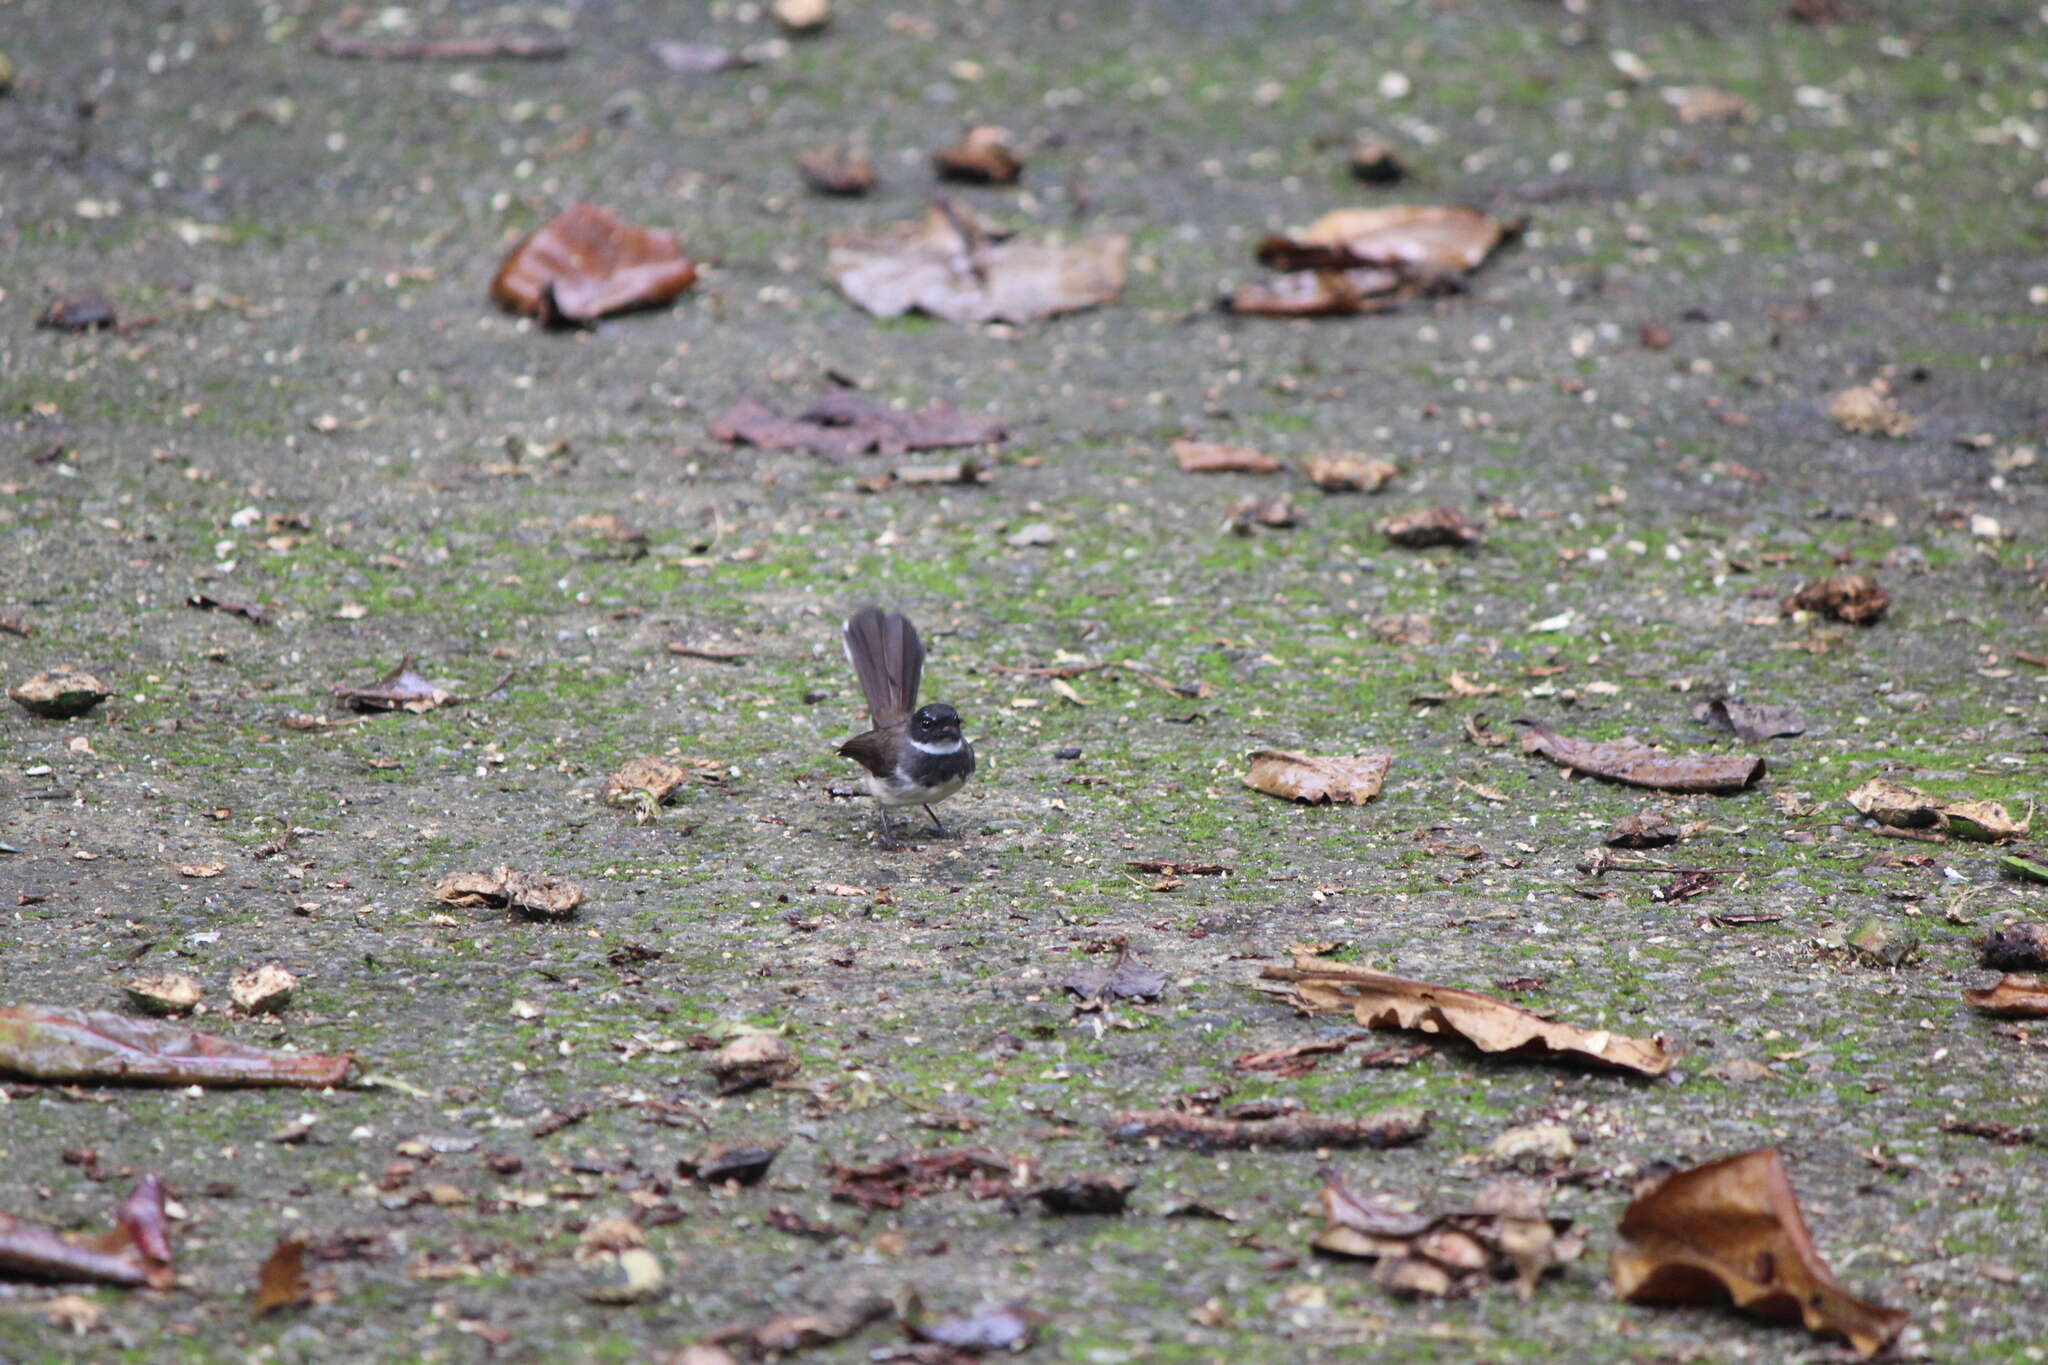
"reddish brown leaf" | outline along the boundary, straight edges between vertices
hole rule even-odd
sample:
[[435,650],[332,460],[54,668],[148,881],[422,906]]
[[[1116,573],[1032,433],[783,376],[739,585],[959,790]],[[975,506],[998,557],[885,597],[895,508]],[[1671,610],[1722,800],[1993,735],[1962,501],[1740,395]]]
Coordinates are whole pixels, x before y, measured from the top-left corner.
[[1593,1063],[1648,1075],[1662,1075],[1676,1060],[1661,1039],[1643,1040],[1604,1030],[1590,1030],[1550,1020],[1505,1002],[1472,991],[1432,985],[1349,964],[1328,962],[1297,952],[1294,966],[1262,968],[1262,979],[1291,982],[1290,1001],[1304,1013],[1348,1013],[1366,1028],[1398,1029],[1461,1037],[1484,1052]]
[[1384,1148],[1410,1145],[1424,1139],[1431,1129],[1431,1113],[1399,1108],[1362,1120],[1320,1117],[1297,1111],[1266,1118],[1217,1117],[1180,1110],[1137,1110],[1117,1113],[1108,1130],[1112,1140],[1128,1142],[1156,1140],[1166,1144],[1205,1150],[1356,1148]]
[[856,304],[876,316],[893,317],[917,310],[955,323],[1024,322],[1102,305],[1115,299],[1123,288],[1127,239],[1120,235],[1094,236],[1055,246],[999,234],[963,208],[942,202],[917,223],[903,224],[881,233],[834,238],[829,255],[830,269],[840,289]]
[[1610,1254],[1609,1275],[1616,1294],[1634,1303],[1705,1305],[1724,1301],[1755,1315],[1777,1321],[1800,1321],[1811,1332],[1843,1336],[1864,1359],[1878,1354],[1907,1324],[1907,1314],[1853,1296],[1835,1280],[1814,1246],[1778,1150],[1764,1149],[1717,1160],[1661,1177],[1639,1191],[1623,1215],[1618,1231],[1621,1241]]
[[1011,1183],[1012,1163],[980,1147],[967,1147],[931,1153],[908,1152],[867,1167],[828,1166],[833,1182],[832,1199],[867,1210],[900,1208],[908,1198],[923,1197],[965,1184],[977,1199],[1009,1191]]
[[1279,472],[1283,467],[1280,462],[1260,451],[1249,447],[1222,443],[1199,442],[1185,439],[1173,441],[1170,449],[1180,469],[1192,473],[1243,473],[1263,475]]
[[169,1287],[173,1277],[161,1177],[146,1175],[116,1210],[114,1229],[89,1244],[75,1243],[47,1228],[0,1214],[0,1275],[44,1280],[98,1282],[126,1286]]
[[873,188],[876,176],[871,163],[858,152],[841,148],[822,148],[802,152],[797,159],[799,168],[808,186],[818,193],[847,197],[863,195]]
[[1869,626],[1882,618],[1889,608],[1890,598],[1872,574],[1854,573],[1826,578],[1807,583],[1783,600],[1780,609],[1782,616],[1805,611],[1851,624]]
[[279,1240],[260,1268],[253,1308],[255,1315],[263,1316],[283,1308],[302,1304],[310,1298],[311,1288],[303,1269],[305,1238],[294,1234]]
[[940,179],[969,184],[1005,186],[1015,184],[1021,176],[1023,164],[1010,148],[1006,132],[1000,128],[984,126],[972,129],[957,143],[932,153],[933,166]]
[[0,1071],[36,1080],[164,1085],[287,1086],[315,1088],[342,1085],[353,1062],[353,1054],[330,1055],[274,1052],[162,1022],[54,1006],[20,1005],[0,1008]]
[[1243,779],[1245,785],[1266,793],[1312,804],[1324,802],[1363,805],[1379,795],[1391,763],[1391,754],[1373,753],[1350,756],[1316,756],[1262,749],[1248,755],[1251,767]]
[[1520,744],[1525,753],[1540,755],[1576,773],[1592,775],[1622,784],[1680,793],[1733,793],[1761,780],[1768,770],[1764,758],[1748,755],[1670,754],[1630,738],[1595,743],[1560,737],[1545,724],[1534,723],[1524,732]]
[[1376,1282],[1396,1292],[1433,1297],[1472,1291],[1494,1280],[1515,1279],[1518,1296],[1528,1299],[1543,1276],[1560,1273],[1583,1252],[1583,1239],[1570,1231],[1572,1219],[1548,1217],[1541,1188],[1521,1181],[1500,1180],[1480,1190],[1470,1208],[1435,1216],[1417,1213],[1384,1195],[1361,1196],[1332,1168],[1325,1167],[1320,1195],[1327,1223],[1311,1245],[1325,1255],[1377,1261]]
[[2024,1018],[2048,1018],[2048,981],[2038,976],[2008,974],[1988,989],[1967,989],[1961,993],[1965,1003],[1983,1012],[2003,1017]]
[[693,283],[697,272],[672,231],[629,226],[598,206],[581,202],[568,208],[519,243],[505,258],[491,284],[491,296],[509,311],[539,317],[544,323],[587,323],[609,314],[667,304]]
[[1235,1069],[1247,1071],[1270,1071],[1282,1078],[1295,1078],[1307,1074],[1317,1066],[1323,1056],[1341,1053],[1353,1043],[1371,1035],[1357,1034],[1343,1038],[1328,1040],[1313,1040],[1271,1049],[1240,1054],[1231,1063]]

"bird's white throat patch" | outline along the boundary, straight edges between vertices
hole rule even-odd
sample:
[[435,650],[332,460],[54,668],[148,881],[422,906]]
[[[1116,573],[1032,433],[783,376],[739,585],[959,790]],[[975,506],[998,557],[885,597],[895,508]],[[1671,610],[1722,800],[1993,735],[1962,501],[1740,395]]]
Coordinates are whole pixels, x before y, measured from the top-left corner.
[[923,754],[933,756],[951,755],[960,752],[964,744],[964,740],[956,739],[942,745],[930,745],[913,738],[907,737],[910,747]]

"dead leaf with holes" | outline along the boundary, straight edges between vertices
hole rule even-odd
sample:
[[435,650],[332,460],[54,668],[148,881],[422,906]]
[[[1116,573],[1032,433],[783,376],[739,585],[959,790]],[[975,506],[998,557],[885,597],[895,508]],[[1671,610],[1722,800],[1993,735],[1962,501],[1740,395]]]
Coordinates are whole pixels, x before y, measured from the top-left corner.
[[608,314],[666,305],[694,283],[697,272],[672,231],[630,226],[596,204],[580,203],[570,206],[520,242],[505,258],[491,284],[491,297],[507,310],[539,318],[545,324],[589,324]]
[[1288,1002],[1305,1014],[1348,1013],[1362,1026],[1461,1037],[1484,1053],[1601,1065],[1648,1076],[1663,1075],[1676,1059],[1661,1037],[1645,1040],[1602,1029],[1586,1029],[1548,1019],[1505,1002],[1474,992],[1415,981],[1351,964],[1329,962],[1297,952],[1293,966],[1262,968],[1261,979],[1288,983]]
[[1779,1152],[1772,1147],[1723,1158],[1644,1182],[1623,1215],[1609,1263],[1610,1281],[1617,1296],[1635,1303],[1686,1305],[1726,1303],[1767,1320],[1800,1322],[1812,1333],[1845,1337],[1859,1356],[1867,1359],[1880,1353],[1908,1323],[1907,1314],[1851,1295],[1834,1277],[1814,1245]]
[[501,866],[489,872],[460,873],[444,877],[434,887],[433,898],[451,906],[464,907],[483,905],[508,908],[541,919],[562,918],[574,912],[582,903],[583,893],[576,884],[546,873],[528,873]]
[[1249,754],[1250,769],[1242,779],[1247,786],[1272,795],[1313,804],[1322,803],[1363,805],[1379,796],[1393,757],[1388,753],[1370,753],[1352,756],[1315,756],[1263,748]]
[[1673,792],[1726,794],[1739,791],[1762,779],[1768,770],[1764,758],[1748,755],[1671,754],[1629,737],[1596,743],[1559,736],[1543,723],[1531,723],[1521,737],[1522,752],[1543,757],[1575,773],[1595,776],[1621,784]]
[[955,323],[1027,322],[1111,303],[1124,284],[1127,239],[1120,235],[1099,235],[1062,243],[1033,241],[999,230],[962,207],[941,200],[920,222],[903,224],[883,232],[834,238],[828,264],[838,287],[858,306],[879,317],[896,317],[916,310]]

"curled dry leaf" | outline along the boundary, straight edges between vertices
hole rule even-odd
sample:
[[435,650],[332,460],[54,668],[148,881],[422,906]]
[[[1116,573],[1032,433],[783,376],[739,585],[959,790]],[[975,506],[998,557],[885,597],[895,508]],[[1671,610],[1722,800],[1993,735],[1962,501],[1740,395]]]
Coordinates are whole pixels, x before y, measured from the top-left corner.
[[1807,583],[1783,600],[1780,606],[1781,616],[1804,611],[1864,627],[1873,624],[1885,615],[1890,605],[1890,598],[1873,575],[1864,572],[1833,576]]
[[1611,847],[1631,849],[1647,849],[1667,846],[1678,841],[1682,836],[1681,829],[1662,813],[1645,810],[1622,816],[1612,826],[1605,842]]
[[929,210],[925,218],[878,234],[834,238],[828,262],[838,287],[856,304],[876,316],[892,317],[916,310],[956,323],[1025,322],[1113,302],[1123,288],[1127,239],[1120,235],[1093,236],[1062,244],[1040,243],[995,232],[966,209],[943,202]]
[[85,714],[114,694],[111,689],[93,675],[69,668],[58,668],[37,675],[9,689],[8,695],[13,701],[34,715],[55,719],[66,719]]
[[333,690],[337,702],[363,713],[397,710],[424,713],[455,702],[456,696],[433,684],[415,669],[410,654],[402,657],[401,662],[377,682],[362,688],[339,687]]
[[1244,473],[1262,475],[1277,473],[1284,467],[1279,461],[1254,448],[1223,443],[1202,442],[1180,439],[1171,443],[1170,450],[1182,472],[1199,473]]
[[2007,974],[1991,987],[1983,989],[1967,989],[1962,992],[1964,1002],[1974,1008],[1993,1015],[2018,1018],[2048,1018],[2048,981],[2038,976]]
[[501,866],[488,873],[459,873],[442,878],[435,886],[433,896],[447,905],[466,907],[480,905],[504,907],[540,918],[559,918],[569,915],[581,905],[584,894],[576,884],[546,873],[527,873]]
[[229,991],[233,1003],[244,1012],[250,1014],[280,1012],[298,983],[293,974],[278,964],[265,964],[238,973],[231,979]]
[[822,194],[850,197],[864,195],[873,188],[876,178],[872,163],[858,151],[842,148],[820,148],[802,152],[797,159],[798,167],[809,189]]
[[1897,405],[1887,384],[1880,379],[1866,385],[1851,387],[1836,394],[1830,401],[1826,414],[1845,432],[1853,435],[1876,436],[1898,439],[1910,435],[1915,427],[1914,419]]
[[1352,1190],[1336,1170],[1325,1167],[1320,1198],[1327,1221],[1311,1245],[1325,1255],[1374,1261],[1376,1281],[1393,1292],[1437,1296],[1466,1293],[1495,1281],[1513,1279],[1518,1296],[1528,1300],[1543,1277],[1560,1273],[1583,1253],[1583,1238],[1571,1231],[1572,1219],[1547,1215],[1542,1188],[1524,1181],[1500,1180],[1481,1188],[1469,1209],[1433,1216],[1419,1214],[1384,1195],[1363,1196]]
[[176,869],[179,875],[191,879],[211,879],[219,876],[226,870],[226,864],[217,860],[203,863],[180,864]]
[[1807,729],[1807,720],[1795,707],[1754,704],[1727,697],[1716,697],[1700,704],[1693,711],[1693,719],[1708,728],[1729,732],[1748,742],[1802,735]]
[[1302,465],[1303,475],[1324,492],[1379,492],[1399,473],[1397,466],[1386,460],[1352,455],[1327,455],[1308,458]]
[[710,429],[714,438],[769,449],[801,449],[836,459],[875,452],[892,457],[918,451],[999,443],[1008,437],[1003,423],[961,412],[940,400],[920,409],[897,410],[852,393],[830,392],[813,401],[796,419],[785,418],[757,401],[745,400],[726,413]]
[[1365,1028],[1419,1031],[1431,1035],[1460,1037],[1487,1053],[1582,1062],[1653,1076],[1667,1072],[1676,1058],[1661,1038],[1645,1040],[1600,1029],[1589,1030],[1547,1019],[1503,1001],[1474,992],[1424,983],[1349,964],[1330,962],[1297,953],[1294,966],[1262,968],[1261,978],[1290,983],[1289,1002],[1305,1014],[1348,1013]]
[[999,127],[983,126],[971,129],[960,142],[934,152],[931,157],[934,169],[941,180],[972,184],[1004,186],[1018,183],[1024,165],[1011,149],[1007,132]]
[[1261,748],[1248,756],[1251,766],[1243,779],[1245,785],[1269,794],[1310,803],[1365,804],[1379,795],[1391,763],[1391,753],[1373,753],[1351,756],[1314,756]]
[[124,991],[131,1004],[148,1013],[169,1016],[178,1016],[189,1012],[198,1005],[204,994],[200,984],[190,976],[178,973],[165,973],[157,975],[132,978],[124,984]]
[[711,1059],[710,1068],[720,1094],[731,1095],[762,1087],[793,1077],[800,1070],[800,1062],[781,1037],[773,1033],[756,1031],[743,1034],[722,1047]]
[[116,1211],[114,1229],[88,1245],[74,1242],[48,1228],[0,1214],[0,1278],[26,1278],[51,1281],[103,1283],[126,1287],[167,1288],[173,1281],[163,1183],[159,1175],[145,1175]]
[[1884,825],[1900,828],[1933,828],[1954,836],[1980,842],[2003,842],[2023,837],[2031,829],[2031,817],[2016,821],[2001,803],[1989,801],[1943,801],[1911,787],[1881,778],[1872,778],[1851,791],[1846,798],[1854,809]]
[[261,1265],[254,1297],[253,1310],[256,1316],[264,1316],[281,1309],[307,1303],[313,1291],[304,1271],[305,1238],[302,1234],[281,1238]]
[[1241,284],[1224,302],[1232,313],[1254,316],[1311,317],[1357,316],[1393,310],[1418,291],[1393,270],[1368,267],[1349,270],[1326,269],[1291,272]]
[[710,1185],[734,1184],[750,1187],[763,1179],[781,1149],[780,1144],[764,1145],[760,1144],[718,1143],[678,1160],[677,1172]]
[[1773,1148],[1743,1153],[1666,1175],[1641,1187],[1620,1220],[1618,1245],[1610,1252],[1609,1277],[1617,1296],[1636,1303],[1693,1305],[1728,1302],[1749,1313],[1776,1321],[1800,1321],[1810,1332],[1843,1336],[1864,1359],[1878,1354],[1907,1325],[1907,1314],[1852,1296],[1833,1276],[1814,1246],[1779,1152]]
[[1233,534],[1244,536],[1254,535],[1259,528],[1280,529],[1292,528],[1299,523],[1299,511],[1291,498],[1283,495],[1270,498],[1252,498],[1239,501],[1230,508],[1224,526]]
[[1408,1108],[1388,1109],[1368,1119],[1328,1118],[1297,1111],[1281,1113],[1271,1117],[1220,1117],[1179,1110],[1144,1110],[1119,1112],[1107,1130],[1110,1139],[1123,1142],[1153,1141],[1205,1151],[1268,1148],[1295,1150],[1361,1147],[1379,1149],[1410,1145],[1425,1139],[1432,1127],[1433,1113]]
[[257,603],[201,593],[187,596],[187,605],[195,609],[212,611],[241,617],[256,625],[269,624],[270,618],[266,610]]
[[1748,755],[1671,754],[1631,738],[1594,743],[1561,737],[1543,723],[1531,723],[1520,739],[1523,752],[1539,755],[1576,773],[1590,775],[1623,784],[1673,792],[1726,794],[1739,791],[1764,778],[1768,769],[1764,758]]
[[1266,238],[1257,249],[1260,263],[1283,270],[1344,269],[1379,266],[1420,277],[1469,273],[1479,267],[1512,230],[1511,226],[1477,209],[1463,206],[1393,205],[1373,208],[1338,210],[1325,214],[1307,227]]
[[1099,1009],[1105,1004],[1119,1000],[1156,1000],[1164,990],[1167,982],[1166,976],[1148,963],[1120,936],[1116,941],[1117,955],[1111,966],[1083,968],[1071,974],[1064,983],[1064,988],[1078,998],[1078,1009]]
[[545,323],[589,323],[609,314],[668,304],[694,282],[697,272],[672,231],[629,226],[596,204],[578,203],[568,208],[519,243],[505,258],[491,284],[491,297],[509,311],[537,317]]
[[1477,544],[1482,537],[1479,528],[1461,512],[1449,507],[1435,507],[1392,517],[1381,523],[1379,529],[1392,544],[1404,548],[1417,549],[1444,546],[1463,548]]
[[19,1005],[0,1008],[0,1072],[43,1081],[168,1085],[281,1086],[316,1088],[343,1085],[353,1061],[352,1053],[333,1055],[275,1052],[166,1023],[55,1006]]
[[602,791],[602,800],[610,806],[630,806],[650,801],[657,805],[669,803],[688,779],[688,774],[678,765],[657,757],[644,756],[629,760],[607,778]]

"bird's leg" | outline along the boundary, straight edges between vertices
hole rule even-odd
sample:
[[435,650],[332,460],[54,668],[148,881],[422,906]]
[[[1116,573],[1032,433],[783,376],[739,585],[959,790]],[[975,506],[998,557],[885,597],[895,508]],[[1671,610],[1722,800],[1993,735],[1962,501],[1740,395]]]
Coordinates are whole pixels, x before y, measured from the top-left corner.
[[878,801],[876,807],[879,826],[879,846],[885,850],[894,850],[899,846],[893,835],[886,807]]
[[945,827],[936,814],[931,805],[924,803],[923,808],[931,819],[934,831],[941,837],[951,837],[950,831]]

